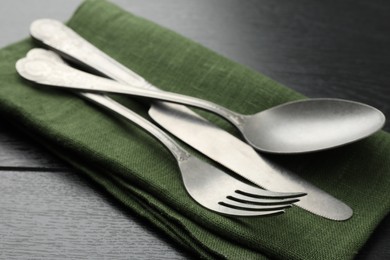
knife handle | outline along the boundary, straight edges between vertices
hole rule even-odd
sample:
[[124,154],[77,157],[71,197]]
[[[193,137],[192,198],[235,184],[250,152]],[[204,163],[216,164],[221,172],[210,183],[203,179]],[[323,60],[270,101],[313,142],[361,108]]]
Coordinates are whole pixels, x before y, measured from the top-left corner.
[[74,62],[78,63],[102,74],[106,76],[122,83],[137,87],[157,89],[140,76],[113,59],[61,22],[53,19],[40,19],[33,22],[30,27],[30,33],[32,37],[50,48],[60,52],[67,58]]

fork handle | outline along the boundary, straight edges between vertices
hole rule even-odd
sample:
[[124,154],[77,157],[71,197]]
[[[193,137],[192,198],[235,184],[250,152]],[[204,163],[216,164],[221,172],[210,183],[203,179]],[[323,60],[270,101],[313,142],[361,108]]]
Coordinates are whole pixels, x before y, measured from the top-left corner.
[[83,92],[76,93],[80,95],[84,98],[112,112],[114,112],[131,121],[141,128],[145,130],[162,143],[173,155],[178,161],[183,161],[189,158],[191,155],[186,151],[169,136],[153,124],[134,112],[107,96],[98,94]]

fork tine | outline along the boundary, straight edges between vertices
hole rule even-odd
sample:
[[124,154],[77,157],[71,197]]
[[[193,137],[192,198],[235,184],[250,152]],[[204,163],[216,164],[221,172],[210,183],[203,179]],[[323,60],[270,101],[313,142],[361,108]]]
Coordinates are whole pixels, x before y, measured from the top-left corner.
[[228,199],[233,200],[238,202],[255,204],[260,205],[274,205],[287,204],[291,204],[295,203],[299,201],[299,199],[295,198],[257,198],[248,196],[238,193],[234,193],[233,195],[229,196],[227,196]]
[[251,197],[258,198],[296,198],[301,197],[307,195],[307,193],[301,192],[275,192],[267,190],[261,189],[257,187],[250,185],[245,185],[245,187],[244,188],[240,188],[235,191],[237,193]]
[[281,210],[289,208],[293,205],[289,204],[273,205],[259,205],[247,203],[239,202],[232,200],[228,199],[218,203],[221,205],[232,208],[245,210],[252,211],[270,211]]
[[230,207],[228,207],[224,205],[218,205],[222,208],[217,212],[224,214],[224,215],[237,216],[247,217],[264,216],[270,216],[279,215],[285,213],[285,210],[264,211],[258,211],[250,210],[238,209]]

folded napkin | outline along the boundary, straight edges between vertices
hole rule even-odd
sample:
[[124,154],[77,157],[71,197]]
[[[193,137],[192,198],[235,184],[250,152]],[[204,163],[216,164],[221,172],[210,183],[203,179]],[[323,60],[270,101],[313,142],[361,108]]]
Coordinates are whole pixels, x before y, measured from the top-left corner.
[[[29,49],[37,47],[31,38],[5,48],[0,51],[0,113],[11,122],[40,142],[57,155],[73,165],[100,185],[135,213],[143,217],[179,244],[198,255],[207,258],[252,259],[272,258],[293,259],[348,259],[354,256],[389,210],[390,202],[390,135],[382,131],[367,139],[341,148],[313,154],[294,156],[273,156],[278,162],[351,206],[355,215],[348,221],[338,222],[325,219],[294,207],[281,216],[244,218],[222,216],[201,207],[188,196],[182,184],[176,163],[168,151],[157,141],[131,123],[117,118],[65,91],[40,89],[20,78],[15,71],[15,61],[24,56]],[[227,59],[175,33],[129,13],[106,1],[86,0],[67,24],[98,47],[154,84],[164,89],[208,99],[242,113],[254,113],[278,104],[303,97],[299,94],[254,71]],[[120,96],[113,96],[120,102],[147,118],[148,105]],[[222,120],[207,113],[202,114],[232,133],[237,134],[234,129]]]

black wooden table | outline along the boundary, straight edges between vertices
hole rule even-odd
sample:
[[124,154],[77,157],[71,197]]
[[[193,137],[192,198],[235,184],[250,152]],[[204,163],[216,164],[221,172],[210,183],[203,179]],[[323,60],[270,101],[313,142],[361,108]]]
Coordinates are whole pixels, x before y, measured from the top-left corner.
[[[381,109],[390,119],[390,2],[384,0],[358,1],[314,1],[306,0],[294,1],[254,0],[250,1],[230,0],[148,0],[115,0],[117,4],[128,10],[174,30],[228,57],[265,74],[278,81],[311,97],[333,97],[350,99],[367,103]],[[0,133],[0,259],[100,259],[179,259],[191,257],[189,253],[178,248],[158,231],[119,205],[107,194],[79,175],[65,164],[53,157],[37,144],[32,142],[22,133],[7,124],[7,118],[1,118]],[[41,0],[37,1],[7,0],[0,3],[0,43],[1,47],[27,36],[29,25],[33,19],[47,17],[66,20],[81,1]],[[390,259],[390,216],[377,229],[358,257],[362,259]],[[390,124],[386,123],[385,129],[390,131]]]

